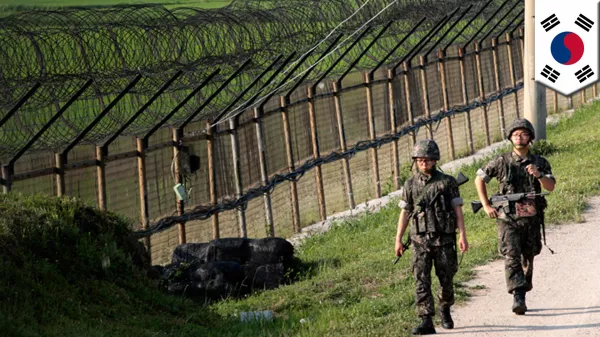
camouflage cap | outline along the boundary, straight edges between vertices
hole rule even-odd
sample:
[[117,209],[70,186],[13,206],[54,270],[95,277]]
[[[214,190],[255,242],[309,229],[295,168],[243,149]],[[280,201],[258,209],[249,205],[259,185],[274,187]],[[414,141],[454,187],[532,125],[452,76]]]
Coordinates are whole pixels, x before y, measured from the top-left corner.
[[526,129],[530,132],[531,136],[531,140],[535,139],[535,131],[533,125],[527,119],[523,118],[518,118],[513,121],[509,126],[507,130],[506,139],[510,140],[510,138],[513,132],[518,129]]
[[437,144],[434,140],[427,139],[419,141],[414,147],[413,150],[413,159],[421,157],[422,158],[428,158],[434,160],[440,160],[440,152],[439,148]]

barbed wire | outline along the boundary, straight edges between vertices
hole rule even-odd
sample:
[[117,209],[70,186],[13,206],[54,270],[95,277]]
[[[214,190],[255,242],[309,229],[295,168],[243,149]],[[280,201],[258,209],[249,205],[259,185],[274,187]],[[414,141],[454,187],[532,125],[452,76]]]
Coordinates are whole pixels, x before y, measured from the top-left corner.
[[446,111],[442,111],[429,117],[423,117],[415,120],[414,124],[403,128],[397,132],[384,135],[372,140],[365,140],[357,142],[354,146],[343,152],[334,151],[323,157],[308,160],[293,171],[286,174],[274,174],[268,184],[249,189],[242,197],[232,200],[226,200],[213,206],[200,205],[179,216],[168,216],[150,225],[148,229],[136,231],[132,234],[138,238],[147,237],[170,228],[177,224],[197,220],[204,220],[217,213],[237,209],[246,209],[249,201],[255,198],[262,196],[266,193],[272,193],[275,187],[282,183],[292,181],[296,182],[307,172],[317,166],[327,164],[345,158],[350,158],[360,152],[374,148],[379,148],[383,145],[399,140],[402,136],[419,131],[421,127],[431,127],[452,116],[486,106],[523,88],[523,82],[519,82],[514,87],[503,90],[495,94],[490,95],[486,99],[474,101],[468,105],[456,106]]
[[[303,54],[324,38],[337,25],[363,5],[362,9],[339,29],[341,33],[350,34],[389,4],[389,0],[352,1],[342,0],[278,0],[274,1],[238,0],[221,9],[180,8],[170,9],[155,5],[118,6],[103,8],[70,8],[19,13],[0,19],[0,94],[0,118],[4,117],[22,96],[38,82],[42,85],[37,91],[0,130],[0,157],[15,154],[90,77],[95,81],[30,150],[58,149],[68,145],[138,73],[144,76],[135,86],[81,142],[95,144],[109,137],[142,106],[169,79],[178,71],[184,72],[123,135],[139,135],[152,128],[216,68],[221,68],[220,74],[194,96],[165,126],[177,125],[188,118],[232,73],[248,60],[253,60],[194,120],[206,119],[219,113],[263,71],[278,55]],[[356,71],[372,67],[380,57],[390,50],[417,21],[426,15],[429,19],[414,35],[388,62],[398,60],[432,27],[433,23],[460,5],[483,6],[483,1],[408,0],[398,2],[370,23],[373,31],[345,56],[344,60],[330,74],[330,78],[342,73],[370,41],[379,28],[393,19],[393,24],[355,67]],[[507,25],[491,15],[501,2],[494,1],[473,25],[489,22],[501,29]],[[334,60],[346,50],[348,43],[315,68],[306,81],[317,79]],[[324,42],[296,71],[304,71],[313,64],[329,44]],[[244,102],[270,84],[265,82],[267,75],[240,100]],[[464,32],[462,39],[469,39],[474,30]],[[466,20],[477,12],[474,8],[464,19]],[[290,85],[277,88],[284,92]],[[273,69],[281,65],[281,60]]]

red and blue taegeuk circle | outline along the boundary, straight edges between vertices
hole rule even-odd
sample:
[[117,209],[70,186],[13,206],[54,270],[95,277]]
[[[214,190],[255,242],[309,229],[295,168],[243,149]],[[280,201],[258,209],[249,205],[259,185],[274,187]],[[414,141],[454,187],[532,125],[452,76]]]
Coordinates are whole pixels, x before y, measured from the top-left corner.
[[553,40],[551,44],[551,51],[552,55],[556,61],[564,65],[571,65],[577,63],[583,55],[584,51],[584,45],[583,41],[576,33],[570,32],[561,32]]

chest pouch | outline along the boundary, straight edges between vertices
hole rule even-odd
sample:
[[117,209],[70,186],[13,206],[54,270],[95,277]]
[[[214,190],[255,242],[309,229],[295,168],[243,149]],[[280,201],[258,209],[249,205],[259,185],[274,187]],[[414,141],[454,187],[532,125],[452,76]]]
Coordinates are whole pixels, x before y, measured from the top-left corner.
[[536,207],[534,199],[522,199],[522,200],[515,202],[515,214],[517,218],[528,218],[533,217],[537,215]]

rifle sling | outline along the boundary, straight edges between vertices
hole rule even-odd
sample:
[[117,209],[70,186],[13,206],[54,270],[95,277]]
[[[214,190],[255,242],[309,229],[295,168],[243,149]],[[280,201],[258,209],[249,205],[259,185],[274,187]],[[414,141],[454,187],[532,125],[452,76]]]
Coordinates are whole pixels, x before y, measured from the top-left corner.
[[554,252],[551,248],[547,246],[546,242],[545,227],[545,220],[544,218],[545,216],[542,210],[540,217],[541,219],[542,234],[543,238],[544,246],[546,246],[551,253],[552,254],[554,254]]

